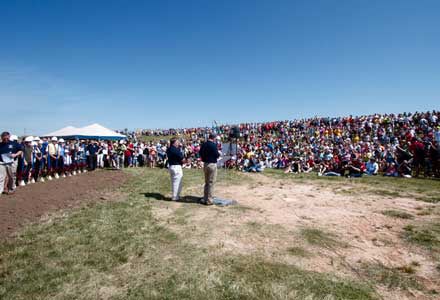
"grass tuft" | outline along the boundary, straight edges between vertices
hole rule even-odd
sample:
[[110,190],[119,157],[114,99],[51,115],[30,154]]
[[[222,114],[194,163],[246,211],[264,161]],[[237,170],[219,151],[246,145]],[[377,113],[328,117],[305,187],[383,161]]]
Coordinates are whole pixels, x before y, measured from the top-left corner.
[[383,213],[382,214],[390,217],[404,219],[413,219],[414,217],[413,215],[403,211],[393,210],[385,210],[381,212]]
[[433,196],[425,195],[427,196],[422,196],[416,197],[416,200],[425,202],[430,203],[439,203],[440,201],[440,197],[438,196]]
[[404,239],[411,243],[413,243],[423,247],[429,250],[434,253],[440,253],[440,223],[432,222],[433,223],[428,223],[417,227],[413,225],[408,225],[404,227],[403,235]]
[[311,253],[305,249],[301,247],[295,246],[297,247],[291,247],[287,249],[287,251],[290,255],[298,257],[306,258],[311,256]]
[[389,289],[400,289],[404,290],[415,289],[422,290],[423,286],[419,283],[414,275],[415,269],[411,266],[406,266],[395,268],[388,267],[380,263],[375,264],[363,264],[361,272],[373,282],[379,285],[385,286]]
[[336,235],[332,233],[323,231],[322,229],[305,227],[300,229],[300,234],[309,244],[320,247],[325,248],[347,247],[348,245],[338,240]]

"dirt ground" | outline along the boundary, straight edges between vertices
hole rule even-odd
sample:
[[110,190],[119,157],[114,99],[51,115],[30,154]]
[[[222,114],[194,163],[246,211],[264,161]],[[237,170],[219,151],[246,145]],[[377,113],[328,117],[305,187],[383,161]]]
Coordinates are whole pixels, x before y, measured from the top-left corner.
[[68,208],[76,207],[84,203],[89,203],[95,201],[106,200],[105,192],[119,186],[124,183],[128,175],[126,173],[115,171],[104,171],[98,170],[94,172],[83,173],[79,175],[45,182],[46,183],[37,183],[18,188],[16,193],[12,195],[0,195],[0,239],[8,238],[27,223],[34,222],[49,214]]
[[[264,175],[252,175],[256,180],[240,185],[219,185],[216,190],[217,197],[238,200],[239,206],[233,207],[208,209],[195,205],[157,202],[155,212],[158,217],[186,237],[193,240],[194,244],[208,244],[215,251],[238,254],[255,254],[277,261],[297,265],[304,269],[335,274],[342,277],[368,281],[368,276],[361,275],[364,264],[383,265],[390,268],[399,268],[413,264],[418,265],[414,276],[428,289],[439,289],[440,283],[437,268],[438,262],[421,249],[410,245],[401,238],[402,228],[412,221],[388,216],[381,212],[388,210],[399,210],[415,216],[421,221],[432,216],[418,216],[419,210],[432,208],[432,204],[418,201],[414,199],[366,194],[365,195],[341,193],[333,186],[324,187],[312,182],[294,182],[265,177]],[[346,246],[333,247],[320,247],[307,243],[299,233],[300,228],[315,228],[334,235],[337,241]],[[391,290],[378,286],[379,293],[386,299],[435,299],[416,289],[401,290],[397,289]],[[202,194],[202,185],[185,190],[186,195]],[[305,249],[307,254],[298,256],[289,254],[289,249],[296,248]],[[349,182],[338,190],[351,188]]]
[[[360,185],[349,180],[340,182],[294,181],[287,179],[280,179],[260,174],[244,174],[239,183],[222,181],[217,185],[215,194],[219,197],[238,201],[238,205],[227,207],[209,207],[196,203],[163,201],[161,193],[156,201],[149,202],[156,220],[182,237],[186,241],[221,256],[236,255],[252,255],[270,261],[297,266],[305,270],[333,274],[341,278],[353,279],[373,286],[383,299],[437,299],[438,294],[430,294],[429,291],[440,290],[439,262],[425,249],[409,243],[401,236],[405,227],[414,224],[422,224],[438,218],[438,204],[417,201],[414,197],[390,194],[380,194],[360,191]],[[115,171],[97,171],[72,177],[27,186],[19,189],[14,196],[0,196],[0,239],[8,237],[29,222],[36,222],[67,208],[98,201],[114,201],[116,188],[123,184],[131,174]],[[203,194],[203,185],[198,182],[184,187],[183,195],[192,200]],[[334,239],[329,242],[324,240],[312,244],[303,233],[304,228],[312,233],[316,230]],[[364,273],[379,265],[393,271],[375,276]],[[385,215],[385,211],[396,211],[412,216],[407,219]],[[403,287],[391,287],[380,283],[381,277]],[[411,267],[411,273],[398,275],[392,272]],[[414,287],[409,277],[424,285],[422,289]],[[424,214],[430,210],[437,214]]]

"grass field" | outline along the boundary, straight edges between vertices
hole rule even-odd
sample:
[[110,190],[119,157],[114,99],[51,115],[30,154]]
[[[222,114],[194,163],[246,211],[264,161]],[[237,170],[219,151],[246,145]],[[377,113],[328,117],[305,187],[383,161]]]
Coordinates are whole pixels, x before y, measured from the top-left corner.
[[174,135],[156,136],[147,136],[143,135],[139,137],[138,136],[138,140],[144,142],[152,142],[150,141],[157,142],[162,140],[167,141],[168,141],[172,138],[177,137],[188,140],[191,139],[191,136],[187,135],[179,135],[181,136]]
[[[128,169],[131,179],[121,188],[109,191],[113,201],[84,206],[26,228],[14,239],[0,245],[0,299],[405,299],[438,299],[440,266],[440,211],[437,203],[440,198],[440,182],[430,180],[411,180],[374,177],[357,180],[338,178],[319,178],[309,175],[288,175],[269,170],[264,174],[253,175],[220,171],[217,190],[219,195],[238,200],[240,205],[224,208],[203,206],[193,202],[202,192],[202,173],[198,170],[185,170],[184,180],[186,203],[176,203],[164,200],[169,194],[169,177],[164,169]],[[335,199],[341,199],[341,203],[335,203]],[[398,248],[401,254],[395,254]]]

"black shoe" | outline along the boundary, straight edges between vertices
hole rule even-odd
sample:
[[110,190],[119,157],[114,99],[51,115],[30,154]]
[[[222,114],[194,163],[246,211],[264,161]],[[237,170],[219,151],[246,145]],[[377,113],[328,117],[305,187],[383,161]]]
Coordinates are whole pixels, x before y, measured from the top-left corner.
[[209,201],[204,201],[203,204],[209,206],[214,204],[212,201],[208,200]]
[[202,197],[199,202],[201,204],[209,206],[209,205],[213,205],[214,203],[211,201],[205,201]]

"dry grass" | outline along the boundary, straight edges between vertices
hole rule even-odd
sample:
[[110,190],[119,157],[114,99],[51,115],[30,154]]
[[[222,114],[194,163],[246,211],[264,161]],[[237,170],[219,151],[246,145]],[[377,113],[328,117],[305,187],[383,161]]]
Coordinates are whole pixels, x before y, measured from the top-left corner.
[[385,210],[381,212],[383,214],[390,217],[402,219],[414,219],[414,217],[413,215],[403,211],[393,210]]
[[[227,299],[380,299],[383,285],[391,290],[393,296],[407,295],[401,293],[415,288],[425,293],[424,286],[418,281],[418,274],[430,257],[423,257],[416,263],[399,264],[399,267],[386,267],[381,263],[357,265],[351,261],[352,268],[357,268],[356,272],[347,267],[347,259],[364,254],[358,245],[362,239],[376,251],[383,251],[380,247],[371,246],[371,236],[351,236],[343,230],[344,226],[359,226],[347,218],[336,219],[349,225],[328,227],[332,220],[324,226],[324,219],[314,219],[309,215],[301,215],[301,203],[296,203],[289,192],[292,184],[308,186],[312,184],[321,188],[349,185],[350,191],[340,206],[361,202],[370,205],[366,200],[356,200],[360,192],[368,191],[372,185],[385,190],[385,185],[375,178],[360,181],[341,179],[314,179],[307,175],[287,181],[284,174],[275,173],[262,176],[220,171],[218,190],[225,195],[238,190],[248,194],[251,200],[232,207],[223,208],[202,206],[194,203],[176,203],[164,200],[169,194],[169,180],[166,170],[130,169],[133,179],[117,192],[123,201],[101,203],[75,210],[49,222],[28,227],[18,238],[0,246],[0,299]],[[418,212],[430,210],[430,215],[411,214],[417,224],[404,230],[403,239],[420,250],[435,252],[438,248],[440,227],[429,219],[422,224],[417,219],[437,216],[434,208],[423,206]],[[190,196],[200,195],[203,183],[202,174],[197,170],[185,170],[184,193]],[[307,213],[318,209],[327,199],[321,199],[323,190],[307,189],[304,199],[314,205]],[[387,190],[402,190],[397,198],[410,192],[399,182],[386,180]],[[372,207],[373,215],[393,222],[387,216],[402,218],[402,210],[393,209],[384,216]],[[398,229],[393,236],[390,228],[378,230],[387,234],[379,239],[391,238],[394,242],[381,247],[386,248],[399,242]],[[280,205],[280,211],[287,212],[283,219],[279,219],[270,206]],[[265,194],[258,194],[259,186],[277,186]],[[352,212],[357,221],[365,219],[358,215],[359,205]],[[371,235],[372,231],[365,231],[365,235]],[[293,208],[296,214],[288,215]],[[437,184],[429,182],[428,188]],[[407,250],[397,243],[400,250]],[[372,193],[373,198],[379,195]]]

